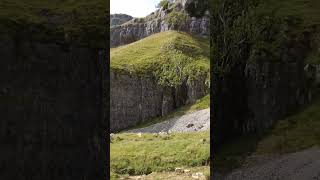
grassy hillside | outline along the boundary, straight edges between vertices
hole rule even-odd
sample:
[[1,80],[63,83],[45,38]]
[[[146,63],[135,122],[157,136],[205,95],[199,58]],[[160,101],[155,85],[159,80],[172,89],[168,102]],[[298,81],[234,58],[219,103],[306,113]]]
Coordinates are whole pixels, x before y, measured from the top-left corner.
[[[91,0],[93,1],[78,0],[5,0],[0,1],[0,26],[1,32],[12,33],[28,34],[35,38],[44,40],[69,41],[88,44],[99,44],[95,46],[103,44],[102,40],[106,40],[107,24],[107,18],[109,6],[108,2],[104,0]],[[34,32],[36,28],[40,32]],[[69,38],[65,39],[66,35]]]
[[183,81],[187,79],[190,80],[196,80],[202,76],[209,79],[209,52],[210,54],[209,45],[209,40],[201,37],[194,37],[186,33],[174,31],[168,31],[153,35],[131,44],[111,49],[110,55],[111,59],[111,69],[115,71],[144,75],[154,75],[158,78],[160,83],[171,86],[179,85]]
[[110,171],[113,175],[114,178],[120,175],[135,175],[148,174],[152,172],[174,171],[178,167],[187,169],[194,167],[208,166],[210,154],[210,134],[208,130],[207,132],[187,133],[179,133],[167,135],[149,134],[142,134],[140,138],[137,134],[118,134],[114,136],[110,146]]
[[[205,132],[187,133],[177,133],[169,135],[143,134],[140,138],[137,134],[127,133],[118,134],[113,137],[110,152],[111,152],[110,159],[111,164],[110,168],[111,174],[111,179],[117,179],[120,177],[125,177],[135,175],[149,174],[146,178],[153,179],[167,179],[171,178],[182,179],[191,179],[190,174],[178,174],[173,171],[178,167],[191,170],[191,173],[202,172],[208,177],[210,176],[209,160],[210,154],[210,135],[209,130]],[[179,116],[198,110],[209,108],[210,102],[210,94],[196,101],[194,104],[185,106],[178,109],[174,112],[164,117],[154,119],[138,126],[135,128],[148,126],[158,122],[166,120],[173,117]],[[193,154],[191,158],[189,156]]]

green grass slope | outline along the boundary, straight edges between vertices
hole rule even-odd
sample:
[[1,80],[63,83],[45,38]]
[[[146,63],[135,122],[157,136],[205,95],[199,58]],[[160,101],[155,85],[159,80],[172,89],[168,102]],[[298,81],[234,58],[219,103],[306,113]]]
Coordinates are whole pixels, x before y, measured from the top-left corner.
[[[79,0],[14,0],[2,0],[0,3],[0,33],[27,33],[35,38],[42,40],[65,41],[65,36],[68,36],[68,41],[70,41],[98,46],[105,45],[107,29],[107,20],[109,4],[106,0],[93,0],[91,1]],[[31,29],[40,29],[38,33]],[[52,20],[56,21],[52,25]]]
[[153,172],[167,172],[174,171],[176,167],[190,168],[195,167],[208,166],[210,154],[210,134],[208,130],[207,132],[187,133],[177,133],[168,135],[148,134],[142,134],[140,138],[137,134],[116,134],[113,139],[110,145],[110,171],[114,178],[120,175],[134,175],[149,174]]
[[166,32],[158,33],[145,38],[139,41],[126,45],[111,49],[110,55],[111,59],[111,68],[113,71],[150,76],[154,76],[158,78],[160,83],[165,85],[174,86],[178,85],[183,81],[187,79],[188,81],[196,80],[200,77],[203,77],[207,78],[209,83],[209,62],[210,51],[209,44],[209,39],[205,38],[192,36],[186,33],[174,31],[168,31]]

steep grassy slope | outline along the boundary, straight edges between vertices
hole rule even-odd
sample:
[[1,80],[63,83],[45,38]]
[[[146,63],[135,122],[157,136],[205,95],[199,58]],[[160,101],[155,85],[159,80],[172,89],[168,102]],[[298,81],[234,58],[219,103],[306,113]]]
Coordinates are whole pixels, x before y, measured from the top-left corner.
[[86,1],[82,0],[54,0],[50,1],[48,0],[44,1],[40,0],[2,0],[0,3],[0,26],[1,32],[22,34],[25,33],[40,40],[67,41],[88,44],[98,47],[107,44],[102,41],[106,41],[107,19],[109,4],[107,1],[101,0]]
[[171,171],[178,167],[182,167],[187,168],[208,165],[210,154],[210,132],[199,132],[197,133],[180,133],[165,135],[142,134],[140,138],[137,134],[118,134],[114,136],[110,148],[110,170],[115,177],[117,174],[126,175],[124,174],[135,175],[148,174],[152,172]]
[[185,33],[173,31],[167,31],[169,32],[164,32],[153,35],[131,44],[111,49],[111,69],[115,71],[144,75],[153,75],[158,78],[159,83],[166,85],[173,86],[179,85],[182,81],[187,80],[191,81],[195,80],[201,76],[207,77],[209,83],[209,40],[201,37],[194,37]]

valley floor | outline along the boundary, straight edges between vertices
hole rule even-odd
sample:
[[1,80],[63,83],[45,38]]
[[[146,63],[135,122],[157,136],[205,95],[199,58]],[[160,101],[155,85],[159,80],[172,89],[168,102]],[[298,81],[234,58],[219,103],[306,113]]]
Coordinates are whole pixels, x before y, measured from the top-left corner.
[[161,179],[165,180],[170,179],[178,180],[199,179],[209,179],[210,175],[209,158],[210,160],[210,109],[201,109],[208,107],[208,104],[199,106],[203,101],[199,100],[196,104],[181,109],[168,116],[166,120],[156,121],[152,124],[145,125],[139,128],[111,135],[110,163],[111,179],[144,179],[142,180]]

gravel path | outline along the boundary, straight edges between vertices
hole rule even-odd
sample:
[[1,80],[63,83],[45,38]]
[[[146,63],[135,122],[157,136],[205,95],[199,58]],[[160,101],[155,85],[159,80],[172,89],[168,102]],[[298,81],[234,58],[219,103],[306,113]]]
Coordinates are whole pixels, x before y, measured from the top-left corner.
[[210,128],[210,108],[198,111],[178,117],[173,118],[166,121],[162,122],[143,128],[136,129],[128,131],[126,132],[131,133],[149,133],[170,132],[189,132],[200,131],[209,130]]
[[278,156],[273,158],[272,160],[269,159],[264,162],[254,163],[249,163],[256,165],[249,167],[243,167],[233,172],[225,177],[216,177],[216,179],[227,180],[320,180],[320,148],[315,147],[300,152]]

